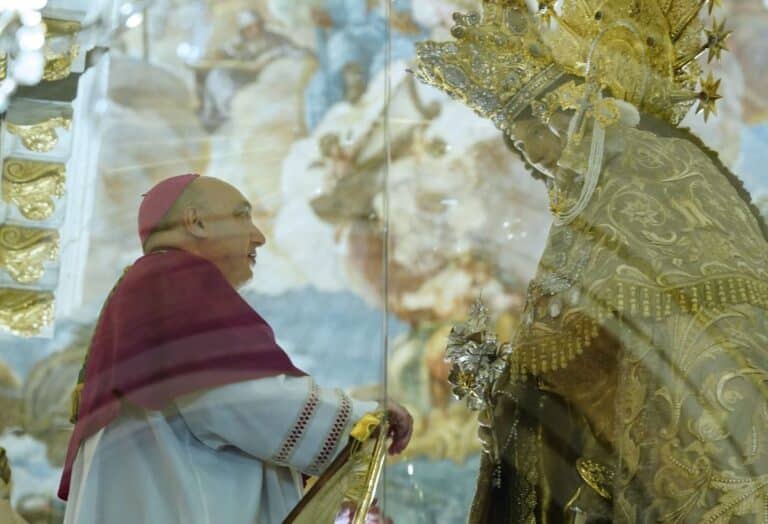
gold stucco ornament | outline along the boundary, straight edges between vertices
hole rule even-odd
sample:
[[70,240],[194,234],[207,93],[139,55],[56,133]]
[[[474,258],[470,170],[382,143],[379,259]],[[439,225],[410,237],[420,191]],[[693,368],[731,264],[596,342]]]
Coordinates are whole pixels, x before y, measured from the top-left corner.
[[17,282],[23,284],[30,284],[38,281],[44,275],[44,263],[56,260],[59,252],[59,235],[56,230],[28,228],[9,225],[0,226],[0,269],[4,270]]
[[16,205],[24,217],[31,220],[39,221],[47,219],[53,215],[57,198],[64,195],[66,166],[62,163],[34,161],[20,158],[8,158],[4,161],[2,176],[2,196],[4,201]]
[[12,334],[28,337],[37,335],[52,322],[54,310],[54,297],[52,293],[45,291],[37,291],[24,289],[6,288],[0,288],[0,325]]
[[57,129],[60,128],[67,130],[71,127],[72,121],[70,117],[62,116],[57,116],[38,123],[28,124],[20,124],[8,122],[7,128],[10,133],[19,136],[24,147],[31,151],[42,153],[48,152],[55,148],[59,141]]

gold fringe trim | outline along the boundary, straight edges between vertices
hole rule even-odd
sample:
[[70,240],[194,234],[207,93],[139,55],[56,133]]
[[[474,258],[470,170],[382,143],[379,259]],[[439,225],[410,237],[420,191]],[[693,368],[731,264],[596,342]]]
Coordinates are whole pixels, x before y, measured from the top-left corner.
[[[535,375],[563,369],[591,346],[592,342],[599,334],[600,328],[613,321],[621,323],[626,320],[650,322],[661,321],[671,316],[695,314],[702,310],[715,310],[734,305],[751,305],[768,310],[768,283],[747,277],[719,277],[706,279],[694,284],[670,288],[659,288],[633,284],[626,282],[616,282],[609,286],[602,286],[590,300],[591,304],[584,308],[577,306],[573,309],[567,310],[554,322],[539,320],[518,336],[510,363],[511,373],[519,375]],[[543,325],[553,334],[535,335],[536,324]]]

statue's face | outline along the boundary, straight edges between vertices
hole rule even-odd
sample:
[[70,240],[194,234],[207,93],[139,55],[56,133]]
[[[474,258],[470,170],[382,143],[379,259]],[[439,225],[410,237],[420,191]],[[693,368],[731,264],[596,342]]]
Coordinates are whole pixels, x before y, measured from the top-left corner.
[[548,126],[533,117],[526,117],[516,120],[510,130],[514,145],[523,155],[530,164],[544,175],[552,177],[562,152],[567,123],[564,115],[555,114]]

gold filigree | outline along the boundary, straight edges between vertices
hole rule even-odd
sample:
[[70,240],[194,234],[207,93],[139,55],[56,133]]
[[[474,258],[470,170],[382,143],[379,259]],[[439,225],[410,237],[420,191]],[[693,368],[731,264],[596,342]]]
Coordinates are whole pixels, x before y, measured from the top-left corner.
[[702,516],[701,524],[728,524],[738,517],[743,515],[760,516],[764,518],[766,511],[766,501],[768,497],[768,474],[757,477],[737,477],[731,474],[720,477],[713,483],[722,493],[716,505]]
[[765,433],[768,421],[764,400],[767,396],[768,372],[763,367],[762,353],[768,340],[768,325],[764,309],[748,305],[738,305],[715,310],[700,310],[697,314],[675,315],[653,326],[643,325],[644,336],[653,335],[653,344],[640,360],[626,352],[623,364],[633,371],[634,381],[622,380],[622,395],[637,395],[640,389],[647,391],[639,405],[640,409],[632,420],[622,418],[619,422],[622,429],[616,452],[625,458],[632,449],[634,467],[621,458],[622,479],[614,485],[620,490],[618,498],[629,505],[628,514],[641,515],[656,522],[699,522],[709,524],[762,521],[766,513],[765,501],[768,494],[768,450]]
[[[677,125],[703,92],[696,91],[700,69],[696,59],[709,48],[709,59],[719,58],[729,34],[723,21],[706,30],[698,17],[705,4],[700,0],[618,0],[608,2],[595,2],[588,0],[566,0],[562,3],[546,0],[539,1],[538,26],[522,0],[484,0],[482,14],[455,15],[456,24],[451,32],[455,42],[424,42],[417,45],[417,75],[424,82],[439,88],[492,120],[502,129],[506,129],[518,113],[561,77],[553,72],[570,73],[594,87],[606,90],[611,97],[627,101],[646,113],[650,113]],[[548,78],[539,78],[542,71],[552,71]],[[552,20],[556,21],[553,29],[548,29]],[[712,105],[717,98],[710,98]]]
[[24,284],[30,284],[40,279],[44,273],[44,265],[46,261],[57,260],[59,249],[59,236],[57,230],[26,228],[6,225],[0,227],[0,268],[4,269],[17,282]]
[[29,150],[43,153],[51,151],[57,144],[59,139],[56,128],[70,129],[72,122],[71,117],[61,116],[56,116],[42,122],[33,124],[19,124],[8,122],[7,128],[10,133],[19,136],[23,145]]
[[4,80],[6,78],[7,74],[8,55],[4,52],[0,57],[0,80]]
[[614,478],[614,474],[612,470],[604,465],[588,459],[581,458],[576,461],[576,468],[583,481],[602,497],[607,500],[612,500],[611,490]]
[[544,37],[553,50],[558,64],[568,72],[608,88],[612,96],[628,101],[643,111],[663,118],[675,125],[680,122],[699,94],[691,80],[699,69],[695,59],[709,48],[711,57],[720,55],[727,37],[723,24],[706,31],[698,16],[705,4],[699,0],[619,0],[608,2],[573,1],[565,1],[558,16],[558,29],[545,33]]
[[[514,353],[513,371],[536,374],[564,368],[590,346],[602,327],[616,317],[651,323],[675,315],[748,303],[768,310],[768,248],[756,220],[744,207],[743,201],[708,156],[690,141],[659,138],[645,131],[615,125],[611,132],[620,135],[623,151],[620,157],[606,166],[599,188],[601,206],[589,206],[573,226],[553,228],[531,289],[540,291],[530,295],[525,305],[524,322],[513,341]],[[558,205],[570,195],[566,193],[554,195],[552,203]],[[589,236],[582,228],[602,236],[600,241]]]
[[2,193],[4,201],[15,204],[26,218],[33,220],[45,220],[51,216],[55,208],[55,198],[64,195],[66,169],[64,164],[21,159],[7,158],[3,166],[3,175]]
[[0,288],[0,324],[13,334],[26,337],[36,336],[47,326],[52,322],[54,314],[54,298],[53,293],[11,288]]
[[456,23],[451,32],[457,42],[422,42],[417,45],[417,76],[423,82],[438,88],[466,104],[482,116],[489,118],[504,131],[524,109],[543,92],[562,77],[562,71],[554,65],[552,54],[539,36],[534,19],[522,2],[486,1],[481,15],[474,12],[465,15],[455,14]]

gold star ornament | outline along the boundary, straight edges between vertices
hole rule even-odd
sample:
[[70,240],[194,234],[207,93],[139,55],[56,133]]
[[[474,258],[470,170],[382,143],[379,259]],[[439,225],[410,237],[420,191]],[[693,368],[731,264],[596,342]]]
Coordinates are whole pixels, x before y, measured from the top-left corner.
[[706,79],[701,79],[701,90],[698,95],[699,102],[695,112],[698,113],[703,111],[705,123],[711,114],[717,114],[715,104],[722,96],[718,93],[721,81],[721,79],[715,79],[710,71]]
[[713,58],[720,60],[722,51],[728,51],[726,44],[727,40],[732,33],[733,32],[725,29],[725,20],[718,24],[717,20],[713,20],[713,25],[711,29],[706,30],[707,36],[707,46],[709,50],[708,59],[709,64]]

